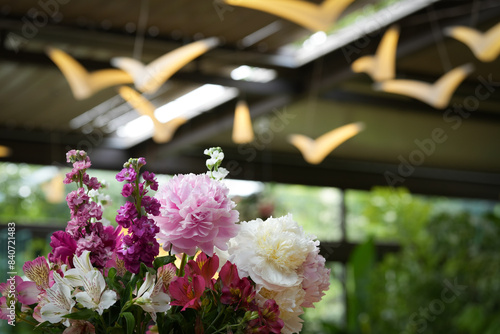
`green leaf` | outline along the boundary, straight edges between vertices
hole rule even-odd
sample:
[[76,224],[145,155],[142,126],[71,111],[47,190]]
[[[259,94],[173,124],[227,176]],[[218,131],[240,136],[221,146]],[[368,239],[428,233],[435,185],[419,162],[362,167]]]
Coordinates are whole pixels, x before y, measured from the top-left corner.
[[140,275],[143,277],[145,277],[147,272],[151,273],[149,274],[155,276],[156,274],[156,270],[153,268],[147,266],[142,262],[141,261]]
[[96,312],[92,310],[88,309],[84,309],[79,311],[68,314],[63,316],[64,318],[80,320],[87,320],[91,318],[96,315]]
[[135,326],[135,319],[132,313],[130,312],[123,312],[121,315],[125,318],[127,326],[127,334],[131,334],[134,332]]
[[121,294],[120,305],[122,309],[126,303],[131,299],[132,295],[132,293],[135,289],[139,278],[139,275],[135,275],[130,281],[124,283],[126,284],[125,289],[122,295]]
[[159,269],[158,268],[170,263],[172,263],[176,260],[175,256],[167,256],[169,255],[165,256],[155,258],[155,259],[153,263],[155,269]]
[[354,250],[350,257],[348,264],[349,275],[351,278],[347,288],[350,299],[348,315],[349,315],[348,324],[349,329],[353,330],[357,330],[359,325],[359,316],[368,310],[370,295],[369,291],[370,279],[370,274],[373,268],[375,261],[375,249],[373,240],[367,240],[367,241],[357,246]]

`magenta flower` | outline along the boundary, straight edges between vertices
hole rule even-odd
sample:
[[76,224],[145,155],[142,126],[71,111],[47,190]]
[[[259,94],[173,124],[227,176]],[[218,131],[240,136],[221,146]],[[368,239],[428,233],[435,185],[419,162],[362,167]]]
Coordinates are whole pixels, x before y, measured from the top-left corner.
[[153,197],[148,196],[144,196],[142,199],[141,205],[143,206],[146,212],[147,213],[153,216],[157,216],[160,215],[160,211],[161,205],[157,199]]
[[133,167],[124,167],[116,176],[116,180],[120,182],[126,181],[131,182],[135,181],[137,176],[137,174]]
[[284,326],[284,321],[279,318],[280,312],[279,307],[275,301],[271,299],[269,299],[264,303],[263,307],[259,309],[259,318],[252,320],[248,323],[249,328],[248,332],[252,333],[267,334],[273,333],[277,334],[281,333]]
[[195,261],[191,260],[187,263],[186,270],[186,276],[193,276],[198,275],[204,278],[206,288],[213,289],[214,284],[216,280],[213,278],[218,269],[219,265],[219,260],[216,254],[211,257],[207,257],[205,253],[200,253],[197,257]]
[[185,253],[191,256],[195,255],[197,247],[209,256],[213,256],[214,246],[227,251],[227,241],[238,234],[239,226],[235,224],[238,220],[239,213],[232,209],[237,205],[228,198],[228,188],[222,183],[212,179],[207,175],[186,174],[174,176],[155,196],[161,203],[161,215],[153,218],[160,228],[159,239],[162,243],[165,250],[169,250],[171,245],[173,253]]
[[172,298],[171,305],[183,306],[182,311],[188,308],[200,309],[201,305],[200,303],[200,299],[205,289],[205,282],[202,276],[195,275],[191,278],[186,276],[180,277],[170,284],[169,289],[169,294]]
[[52,252],[48,254],[48,258],[50,262],[55,263],[60,265],[67,264],[71,268],[73,267],[72,260],[77,248],[77,244],[70,234],[64,231],[57,231],[52,234],[51,239],[50,245],[52,248]]
[[142,175],[143,178],[150,187],[152,190],[157,191],[158,189],[158,183],[155,178],[155,174],[147,171],[145,171]]
[[128,183],[127,183],[123,186],[121,194],[123,197],[127,197],[131,196],[133,192],[133,188],[132,184]]
[[228,261],[221,269],[219,275],[222,285],[221,303],[228,305],[232,305],[236,310],[240,308],[248,309],[255,305],[255,298],[256,292],[250,280],[247,277],[239,278],[237,267]]
[[129,228],[134,219],[138,216],[138,212],[133,202],[127,201],[125,204],[118,209],[118,213],[115,219],[118,224],[125,228]]

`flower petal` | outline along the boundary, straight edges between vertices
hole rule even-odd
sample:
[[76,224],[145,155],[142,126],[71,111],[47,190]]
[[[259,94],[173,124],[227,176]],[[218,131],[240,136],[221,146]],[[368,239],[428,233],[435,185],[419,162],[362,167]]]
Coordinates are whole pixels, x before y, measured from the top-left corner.
[[35,282],[28,281],[24,281],[16,287],[16,288],[18,292],[18,299],[22,304],[29,305],[33,304],[37,302],[38,294],[40,293]]

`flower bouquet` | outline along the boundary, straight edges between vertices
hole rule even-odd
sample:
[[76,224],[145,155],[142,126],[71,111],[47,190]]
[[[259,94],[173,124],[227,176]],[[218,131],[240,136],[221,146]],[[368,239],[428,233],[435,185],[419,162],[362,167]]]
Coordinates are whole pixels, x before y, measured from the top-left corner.
[[[46,258],[42,256],[23,264],[24,277],[14,276],[0,284],[0,317],[10,323],[25,322],[33,326],[35,332],[59,333],[298,333],[302,327],[301,314],[320,300],[329,286],[330,271],[325,268],[325,260],[319,253],[319,242],[312,236],[305,234],[290,214],[279,218],[258,219],[246,222],[238,222],[239,215],[222,180],[228,173],[220,165],[224,156],[219,147],[204,151],[210,157],[207,161],[208,173],[177,175],[160,187],[153,173],[139,170],[147,163],[144,158],[130,159],[116,176],[117,181],[124,182],[121,194],[128,199],[116,214],[117,227],[106,224],[103,218],[103,184],[86,173],[92,162],[85,151],[70,150],[66,160],[74,165],[72,171],[65,176],[64,184],[75,183],[78,188],[66,195],[71,217],[65,230],[52,233],[50,245],[53,249]],[[156,191],[156,196],[149,196],[150,191]]]

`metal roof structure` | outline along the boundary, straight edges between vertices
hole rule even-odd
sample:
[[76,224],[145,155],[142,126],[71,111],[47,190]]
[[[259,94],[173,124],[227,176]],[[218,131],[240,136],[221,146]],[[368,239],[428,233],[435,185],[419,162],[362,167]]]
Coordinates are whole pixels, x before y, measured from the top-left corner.
[[[219,145],[223,148],[231,178],[361,189],[381,185],[404,186],[416,193],[498,199],[500,188],[500,158],[496,145],[500,140],[500,58],[488,62],[479,60],[467,45],[446,35],[446,28],[465,25],[485,32],[500,22],[500,1],[401,0],[397,1],[355,0],[328,31],[316,33],[286,19],[258,10],[227,5],[220,0],[108,0],[44,0],[38,1],[0,1],[0,145],[10,148],[10,155],[1,161],[64,165],[65,152],[72,147],[89,150],[95,168],[118,169],[131,156],[146,156],[151,171],[169,174],[205,171],[203,148]],[[111,68],[112,57],[131,57],[147,63],[176,48],[209,37],[219,37],[220,44],[177,71],[156,93],[146,97],[158,108],[206,84],[226,87],[231,94],[192,117],[176,131],[171,141],[159,144],[148,137],[136,141],[117,136],[118,130],[140,115],[118,95],[116,87],[106,88],[85,99],[75,100],[65,77],[46,53],[48,46],[64,50],[90,71]],[[457,88],[444,108],[435,108],[415,98],[377,90],[374,81],[365,73],[355,73],[350,66],[361,56],[374,54],[385,32],[394,24],[400,28],[396,57],[396,78],[432,83],[456,67],[471,63],[473,70]],[[308,164],[299,151],[287,141],[288,135],[297,133],[316,138],[332,129],[353,122],[364,122],[365,130],[338,147],[319,165]],[[236,144],[230,139],[237,99],[243,99],[249,104],[256,140],[247,144]],[[270,70],[266,79],[235,79],[230,73],[241,67]]]

